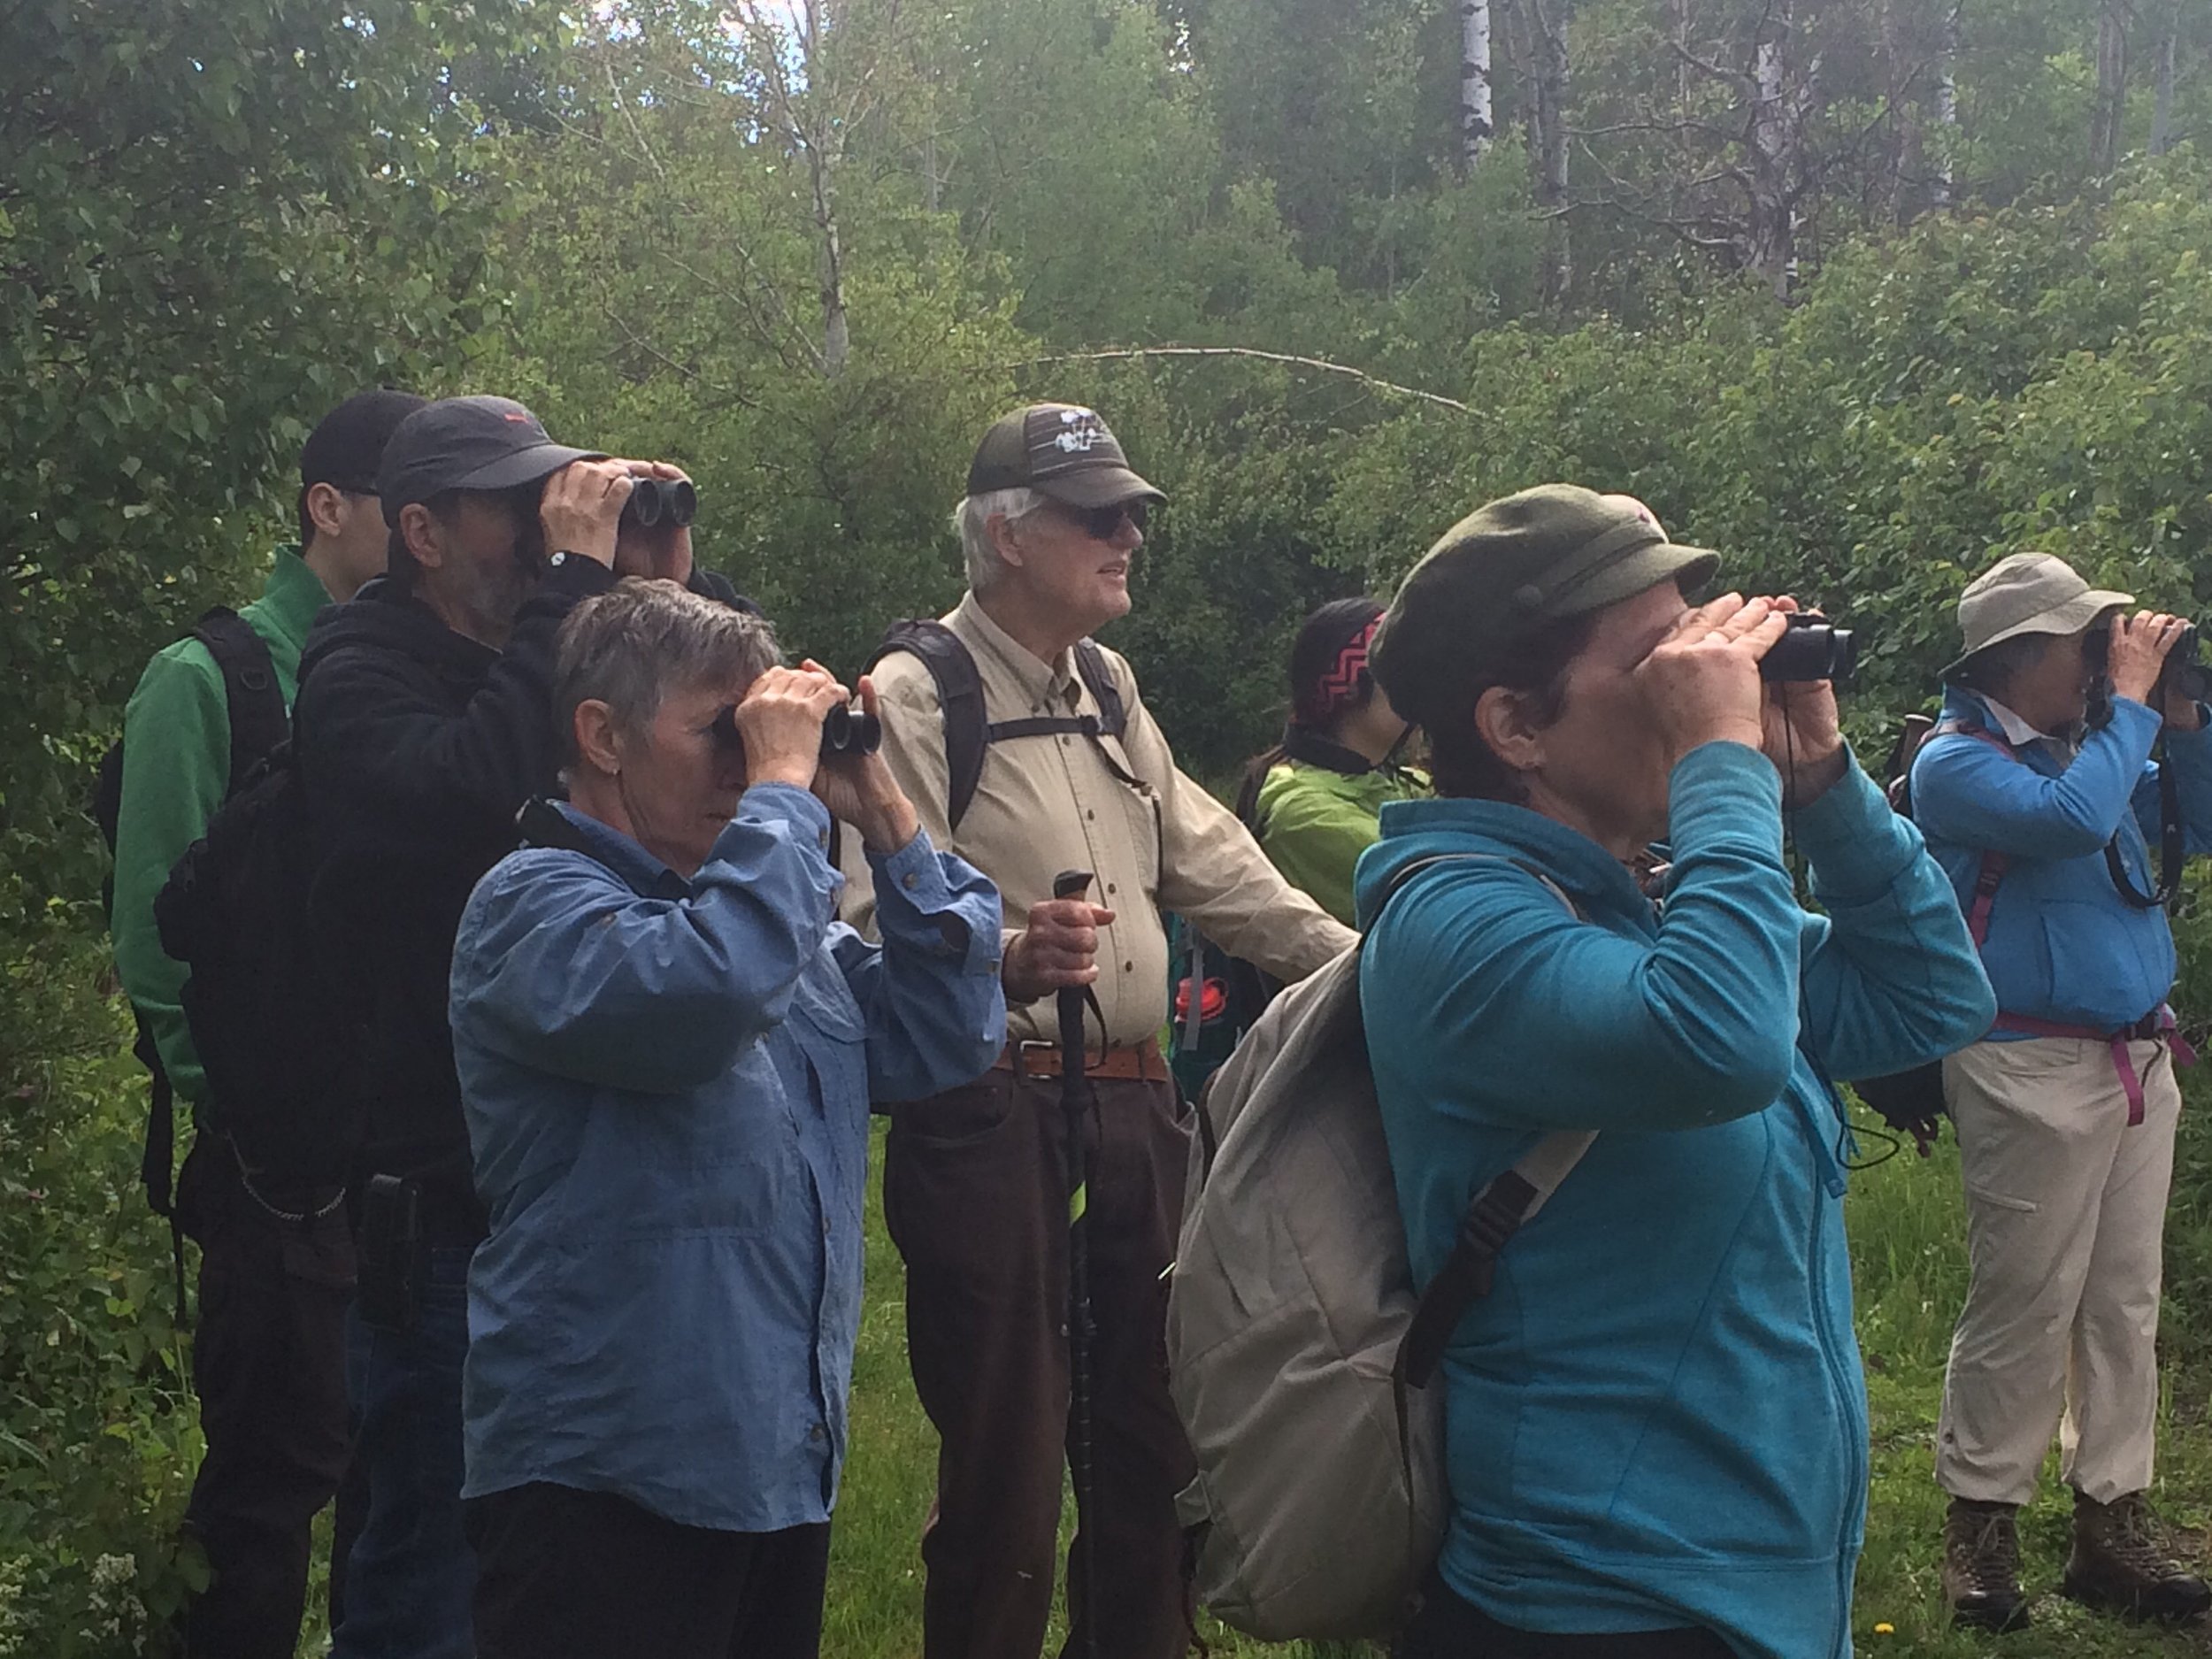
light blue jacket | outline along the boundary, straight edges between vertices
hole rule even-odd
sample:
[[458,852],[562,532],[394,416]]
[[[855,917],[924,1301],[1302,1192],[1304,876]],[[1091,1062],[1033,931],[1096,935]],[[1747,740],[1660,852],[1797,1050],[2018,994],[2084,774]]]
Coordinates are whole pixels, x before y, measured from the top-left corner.
[[874,948],[832,917],[841,879],[825,858],[829,815],[810,793],[772,783],[749,788],[708,861],[687,882],[626,835],[562,807],[584,850],[532,847],[508,856],[478,885],[461,923],[451,976],[451,1017],[478,1185],[490,1228],[471,1264],[464,1402],[467,1496],[540,1481],[615,1494],[687,1526],[762,1532],[827,1519],[847,1445],[847,1400],[860,1306],[869,1101],[918,1098],[973,1079],[1004,1045],[999,894],[986,878],[920,834],[889,858],[872,857],[884,945]]
[[[1450,1586],[1498,1620],[1536,1631],[1609,1632],[1700,1624],[1764,1659],[1845,1656],[1868,1478],[1868,1428],[1843,1225],[1845,1125],[1798,1036],[1841,1079],[1895,1071],[1962,1046],[1987,1026],[1994,1006],[1948,886],[1918,837],[1857,768],[1794,818],[1824,917],[1801,909],[1783,863],[1778,775],[1742,745],[1713,742],[1684,757],[1671,780],[1671,885],[1662,918],[1613,856],[1572,829],[1516,805],[1459,799],[1385,805],[1380,840],[1359,865],[1365,1025],[1416,1282],[1425,1286],[1445,1261],[1471,1195],[1550,1130],[1600,1130],[1584,1161],[1502,1254],[1494,1289],[1463,1317],[1444,1359],[1452,1513],[1440,1566]],[[1374,920],[1378,897],[1409,861],[1454,851],[1493,856],[1421,871]],[[1528,868],[1572,895],[1580,920]]]
[[[2122,858],[2137,889],[2148,893],[2157,879],[2147,839],[2160,833],[2158,766],[2149,759],[2161,718],[2143,703],[2116,698],[2110,724],[2086,735],[2070,760],[2047,741],[1999,746],[1960,733],[1939,733],[1924,742],[1911,769],[1912,814],[1952,881],[1962,908],[1970,906],[1985,851],[2007,855],[1981,954],[2001,1008],[2008,1013],[2108,1032],[2156,1010],[2174,983],[2177,955],[2164,910],[2130,906],[2113,887],[2103,849],[2117,834]],[[2168,745],[2189,852],[2204,853],[2212,827],[2212,723],[2196,732],[2169,733]],[[1944,720],[2003,735],[1979,696],[1954,687],[1945,696]]]

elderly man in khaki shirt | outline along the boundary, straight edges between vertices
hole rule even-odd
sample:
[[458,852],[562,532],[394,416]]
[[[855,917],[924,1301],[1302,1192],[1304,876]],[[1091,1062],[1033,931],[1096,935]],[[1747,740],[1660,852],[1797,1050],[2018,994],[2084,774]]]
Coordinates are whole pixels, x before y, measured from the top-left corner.
[[[938,668],[910,650],[887,654],[873,671],[890,764],[935,843],[974,862],[1002,889],[1009,922],[1004,960],[1010,1045],[995,1069],[971,1086],[896,1110],[889,1133],[884,1195],[891,1234],[907,1263],[909,1349],[919,1397],[942,1440],[936,1501],[924,1533],[926,1659],[1036,1659],[1051,1601],[1071,1402],[1065,1136],[1052,990],[1091,985],[1105,1025],[1089,1028],[1096,1102],[1087,1175],[1095,1485],[1083,1522],[1100,1584],[1089,1586],[1071,1552],[1071,1628],[1093,1612],[1101,1655],[1148,1659],[1183,1653],[1190,1631],[1174,1498],[1193,1469],[1165,1386],[1164,1279],[1179,1225],[1189,1130],[1156,1041],[1167,1012],[1169,954],[1160,911],[1180,911],[1227,948],[1286,980],[1303,977],[1354,942],[1355,935],[1281,879],[1234,816],[1180,772],[1125,661],[1086,637],[1130,608],[1128,579],[1148,506],[1164,497],[1132,470],[1106,425],[1087,408],[1039,403],[1005,416],[982,439],[957,515],[971,588],[933,641]],[[981,687],[981,718],[956,695],[953,718],[990,727],[972,779],[956,779],[939,673],[964,649]],[[1094,872],[1090,902],[1051,898],[1055,874],[1075,868]]]

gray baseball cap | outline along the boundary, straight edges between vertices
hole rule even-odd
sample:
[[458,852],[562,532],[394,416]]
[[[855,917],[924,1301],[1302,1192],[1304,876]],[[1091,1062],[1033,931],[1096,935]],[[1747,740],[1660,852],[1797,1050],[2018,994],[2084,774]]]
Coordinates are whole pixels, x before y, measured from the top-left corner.
[[2046,553],[2023,552],[2007,556],[1966,587],[1957,608],[1966,649],[1941,672],[1946,679],[1953,677],[1973,655],[2003,641],[2027,634],[2070,634],[2088,628],[2103,612],[2136,603],[2133,594],[2093,588],[2064,561]]
[[1001,417],[986,433],[972,459],[966,490],[971,497],[1009,488],[1029,488],[1071,506],[1086,509],[1111,506],[1141,499],[1164,502],[1165,495],[1133,471],[1117,439],[1096,412],[1084,406],[1038,403]]
[[608,459],[605,454],[553,443],[539,419],[519,403],[502,396],[473,396],[439,400],[419,410],[400,423],[386,446],[378,472],[378,489],[387,523],[396,526],[404,504],[424,502],[451,489],[496,491],[538,480],[578,460]]

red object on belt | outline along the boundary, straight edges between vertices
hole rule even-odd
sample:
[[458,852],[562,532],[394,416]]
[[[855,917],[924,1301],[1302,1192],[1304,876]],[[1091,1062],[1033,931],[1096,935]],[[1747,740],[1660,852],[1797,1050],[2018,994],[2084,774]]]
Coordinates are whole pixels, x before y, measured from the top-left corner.
[[2041,1019],[2034,1017],[2001,1011],[1993,1029],[2016,1032],[2024,1035],[2081,1040],[2107,1043],[2129,1108],[2127,1121],[2130,1127],[2142,1124],[2145,1115],[2145,1097],[2141,1080],[2133,1064],[2127,1045],[2132,1041],[2164,1041],[2177,1064],[2185,1067],[2196,1064],[2197,1053],[2179,1031],[2171,1008],[2164,1004],[2138,1022],[2115,1031]]

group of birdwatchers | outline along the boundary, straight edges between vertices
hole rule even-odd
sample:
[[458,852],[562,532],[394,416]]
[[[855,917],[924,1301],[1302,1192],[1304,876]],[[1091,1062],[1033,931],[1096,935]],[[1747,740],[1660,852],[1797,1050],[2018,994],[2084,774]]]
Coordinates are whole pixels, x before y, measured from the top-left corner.
[[[1091,409],[1033,403],[983,434],[954,514],[967,592],[940,620],[901,625],[867,673],[787,661],[771,619],[694,561],[681,471],[561,445],[517,402],[370,390],[329,412],[303,448],[298,529],[257,599],[159,653],[128,704],[115,826],[114,952],[153,1066],[196,1120],[174,1207],[199,1256],[193,1370],[207,1447],[186,1517],[210,1571],[172,1636],[193,1659],[291,1659],[303,1620],[314,1517],[336,1502],[329,1609],[336,1659],[804,1659],[818,1651],[860,1314],[871,1112],[884,1115],[882,1202],[904,1272],[906,1354],[939,1448],[934,1501],[918,1515],[925,1659],[1037,1659],[1054,1614],[1064,1475],[1079,1440],[1085,1469],[1064,1593],[1071,1656],[1174,1659],[1196,1617],[1176,1498],[1194,1474],[1163,1338],[1199,1107],[1162,1045],[1218,988],[1171,947],[1168,918],[1248,969],[1263,997],[1357,946],[1367,1045],[1415,1287],[1446,1262],[1473,1195],[1553,1131],[1598,1132],[1444,1348],[1448,1523],[1394,1640],[1409,1659],[1846,1655],[1870,1455],[1843,1221],[1855,1144],[1838,1084],[1920,1076],[1929,1094],[1896,1118],[1926,1135],[1947,1110],[1959,1143],[1971,1267],[1935,1438],[1942,1592],[1960,1624],[2013,1628],[2057,1563],[2023,1556],[2017,1525],[2055,1429],[2075,1510],[2062,1593],[2125,1618],[2187,1619],[2212,1604],[2152,1510],[2162,1241],[2186,1050],[2171,1016],[2170,865],[2212,839],[2212,748],[2185,625],[2037,552],[2013,552],[1964,588],[1941,710],[1897,809],[1840,735],[1832,681],[1763,677],[1761,661],[1810,609],[1735,591],[1633,498],[1551,483],[1481,505],[1440,536],[1394,597],[1323,606],[1291,651],[1287,726],[1233,810],[1182,772],[1128,661],[1091,636],[1130,611],[1133,567],[1164,501]],[[227,905],[294,948],[257,977],[213,945]]]

